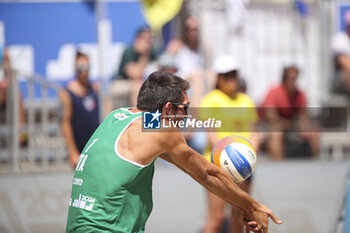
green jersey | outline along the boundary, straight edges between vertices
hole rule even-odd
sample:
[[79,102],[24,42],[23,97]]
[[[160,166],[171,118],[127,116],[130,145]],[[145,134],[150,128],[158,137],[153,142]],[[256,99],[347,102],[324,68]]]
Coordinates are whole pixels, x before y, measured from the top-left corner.
[[111,112],[92,135],[79,158],[74,175],[67,223],[66,232],[82,232],[86,233],[91,232],[129,232],[144,232],[145,228],[145,224],[151,212],[153,206],[152,197],[152,182],[154,171],[154,161],[148,165],[142,165],[123,157],[118,151],[117,145],[120,138],[123,133],[134,120],[141,117],[142,113],[133,113],[124,108]]

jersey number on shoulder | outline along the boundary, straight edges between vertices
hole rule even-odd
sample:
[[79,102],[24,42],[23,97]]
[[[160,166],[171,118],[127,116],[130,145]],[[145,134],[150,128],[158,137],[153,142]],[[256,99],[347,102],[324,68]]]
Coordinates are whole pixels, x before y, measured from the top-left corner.
[[78,171],[83,171],[84,166],[87,158],[88,156],[88,154],[86,154],[91,147],[92,147],[95,142],[99,140],[99,138],[95,138],[97,139],[94,139],[92,143],[90,144],[84,152],[85,153],[80,155],[80,156],[75,170]]

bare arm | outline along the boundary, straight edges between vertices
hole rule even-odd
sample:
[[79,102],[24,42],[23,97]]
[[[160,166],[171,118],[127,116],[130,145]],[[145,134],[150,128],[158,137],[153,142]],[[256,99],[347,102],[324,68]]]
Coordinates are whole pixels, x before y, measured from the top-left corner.
[[[246,218],[257,223],[257,230],[264,229],[267,233],[268,221],[269,216],[277,223],[282,223],[274,215],[271,210],[257,202],[246,193],[239,188],[232,180],[227,173],[223,170],[204,159],[200,154],[188,147],[181,133],[178,132],[171,135],[172,140],[164,140],[164,144],[166,145],[166,153],[169,155],[170,161],[179,167],[210,191],[218,196],[242,212]],[[169,138],[168,136],[163,138]]]
[[80,155],[75,142],[74,137],[74,133],[71,125],[72,109],[72,105],[71,100],[69,95],[66,90],[61,90],[59,94],[59,96],[61,103],[63,107],[63,114],[62,118],[61,127],[62,133],[65,140],[69,155],[69,160],[74,167],[75,167],[78,161]]
[[[178,145],[170,148],[167,152],[172,161],[183,169],[192,176],[203,185],[210,191],[219,196],[226,201],[237,208],[242,209],[251,208],[249,201],[251,201],[249,197],[245,192],[241,191],[238,187],[225,172],[221,169],[205,160],[203,157],[187,146],[184,140],[180,137],[176,137],[177,142],[171,142]],[[238,199],[242,199],[242,202],[239,202]]]
[[[237,216],[238,216],[241,223],[247,227],[247,230],[255,231],[259,230],[255,227],[257,227],[257,225],[255,221],[252,221],[245,219],[244,212],[237,210]],[[182,167],[174,161],[171,158],[168,154],[163,154],[159,156],[159,157],[172,164],[173,164],[180,169],[189,175],[195,180],[199,183],[201,183],[193,174],[189,173]]]

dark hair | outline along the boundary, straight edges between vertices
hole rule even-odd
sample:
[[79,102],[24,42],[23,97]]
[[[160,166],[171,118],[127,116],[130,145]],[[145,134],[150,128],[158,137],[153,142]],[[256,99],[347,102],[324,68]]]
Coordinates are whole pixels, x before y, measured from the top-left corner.
[[88,56],[86,54],[79,50],[77,50],[76,53],[76,60],[81,57],[85,57],[88,58]]
[[189,89],[189,82],[177,76],[167,72],[163,71],[157,71],[152,73],[142,85],[139,92],[137,100],[137,108],[141,110],[153,111],[162,110],[162,107],[168,102],[182,102],[184,98],[184,92]]
[[295,65],[292,65],[284,67],[282,74],[282,83],[285,83],[286,82],[288,77],[288,72],[289,74],[290,70],[297,70],[295,71],[299,72],[299,68]]

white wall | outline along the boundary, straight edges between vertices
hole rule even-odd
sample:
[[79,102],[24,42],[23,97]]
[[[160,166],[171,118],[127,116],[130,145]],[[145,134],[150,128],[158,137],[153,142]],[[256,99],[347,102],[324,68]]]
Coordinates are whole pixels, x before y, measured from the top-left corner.
[[248,94],[252,97],[256,104],[260,104],[271,86],[279,83],[281,78],[282,68],[289,64],[295,64],[299,66],[301,71],[299,82],[301,89],[305,91],[309,102],[309,106],[317,106],[320,104],[322,80],[321,75],[320,42],[320,35],[318,15],[316,9],[311,8],[310,15],[304,18],[295,13],[291,5],[283,4],[251,4],[248,8],[247,14],[242,23],[240,30],[236,31],[229,28],[228,19],[232,14],[224,9],[216,10],[205,8],[199,12],[201,20],[202,36],[203,41],[210,49],[214,57],[223,54],[231,53],[237,58],[241,66],[241,72],[246,79],[248,84]]

